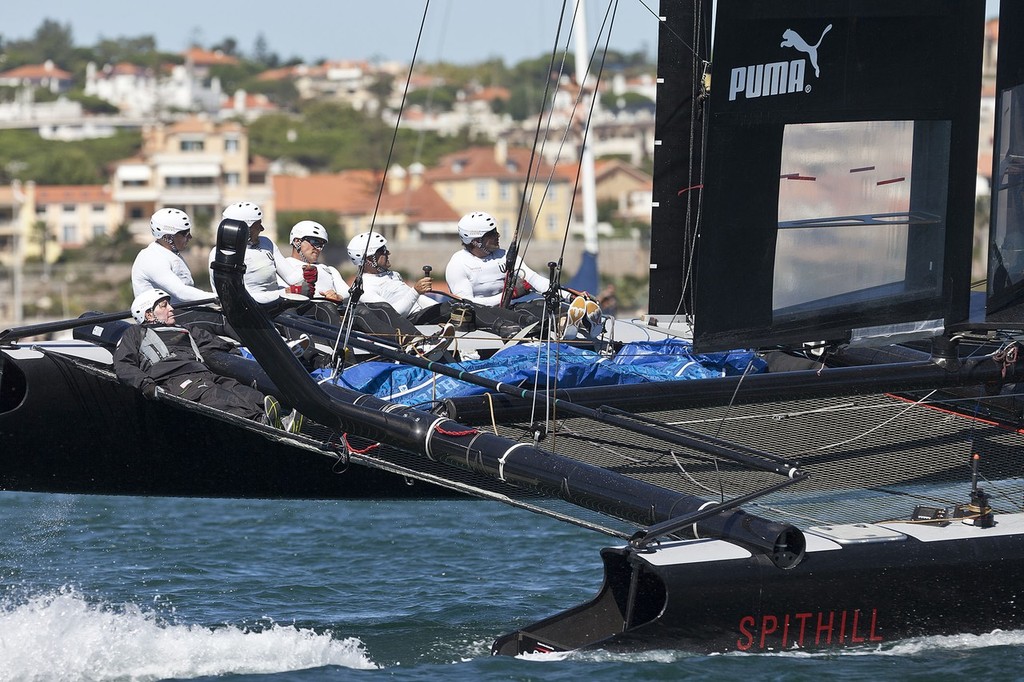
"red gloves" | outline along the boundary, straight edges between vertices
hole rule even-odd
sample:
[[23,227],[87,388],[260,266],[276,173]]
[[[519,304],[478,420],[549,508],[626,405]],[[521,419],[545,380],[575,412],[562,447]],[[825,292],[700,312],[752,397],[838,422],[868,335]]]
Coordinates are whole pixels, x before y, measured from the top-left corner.
[[303,266],[303,277],[307,285],[309,298],[313,298],[315,294],[315,285],[318,275],[318,271],[316,267],[311,265]]
[[525,280],[517,277],[512,293],[512,298],[514,299],[519,298],[527,294],[533,290],[532,286]]

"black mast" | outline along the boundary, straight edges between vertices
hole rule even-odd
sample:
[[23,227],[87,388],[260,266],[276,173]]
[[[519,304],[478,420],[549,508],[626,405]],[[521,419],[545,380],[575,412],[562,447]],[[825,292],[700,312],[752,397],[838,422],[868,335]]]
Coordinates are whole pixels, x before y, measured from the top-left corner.
[[652,210],[650,283],[648,309],[651,314],[672,315],[692,312],[692,269],[699,204],[701,195],[705,116],[704,75],[710,60],[712,2],[703,0],[661,0],[660,14],[663,19],[659,32],[658,79],[655,131],[653,206]]

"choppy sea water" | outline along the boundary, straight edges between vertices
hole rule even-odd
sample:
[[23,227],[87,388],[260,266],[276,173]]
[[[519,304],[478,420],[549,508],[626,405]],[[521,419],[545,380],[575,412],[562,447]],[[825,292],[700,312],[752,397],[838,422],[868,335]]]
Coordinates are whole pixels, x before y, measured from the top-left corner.
[[0,492],[4,533],[0,537],[0,680],[141,680],[226,678],[233,680],[335,680],[383,678],[395,680],[621,680],[734,680],[891,679],[1024,679],[1024,631],[920,639],[839,654],[784,653],[700,656],[674,651],[621,654],[594,652],[520,658],[490,657],[489,648],[495,637],[593,597],[602,582],[599,548],[610,543],[608,538],[532,514],[483,501],[258,501],[52,495]]

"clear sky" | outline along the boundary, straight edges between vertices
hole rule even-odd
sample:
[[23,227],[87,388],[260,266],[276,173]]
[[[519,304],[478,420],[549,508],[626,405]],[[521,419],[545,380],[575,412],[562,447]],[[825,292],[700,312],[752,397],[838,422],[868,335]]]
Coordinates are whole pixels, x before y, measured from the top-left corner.
[[[235,38],[242,53],[251,54],[258,34],[264,34],[269,50],[285,60],[296,56],[310,63],[322,59],[373,59],[409,61],[412,57],[427,0],[174,0],[150,4],[137,0],[10,0],[0,14],[0,34],[6,39],[29,39],[46,18],[70,25],[76,45],[92,45],[102,38],[154,36],[160,50],[179,53],[195,41],[208,47],[227,37]],[[562,2],[558,0],[430,0],[417,61],[474,62],[497,56],[509,63],[549,54],[556,35]],[[659,0],[619,0],[609,46],[627,52],[644,51],[653,59],[656,54]],[[591,48],[597,37],[609,0],[587,0],[587,30]]]
[[[208,47],[227,37],[234,38],[243,53],[251,54],[257,37],[262,33],[271,52],[286,60],[296,56],[309,63],[325,59],[375,59],[409,61],[412,57],[427,0],[172,0],[159,3],[145,3],[135,0],[9,0],[0,15],[0,34],[6,39],[28,39],[47,17],[71,26],[74,40],[77,45],[92,45],[102,38],[154,36],[160,50],[179,53],[195,41]],[[417,62],[475,62],[497,56],[509,64],[550,53],[557,29],[562,0],[430,0]],[[653,60],[656,54],[659,0],[619,0],[609,46],[625,52],[644,51]],[[610,0],[587,0],[587,29],[591,48],[596,40]],[[996,16],[999,0],[986,0],[987,16]]]

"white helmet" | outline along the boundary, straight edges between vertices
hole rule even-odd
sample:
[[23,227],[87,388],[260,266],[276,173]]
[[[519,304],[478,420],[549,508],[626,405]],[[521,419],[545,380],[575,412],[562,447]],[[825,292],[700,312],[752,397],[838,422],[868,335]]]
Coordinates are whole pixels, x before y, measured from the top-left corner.
[[376,232],[368,232],[359,234],[352,238],[349,243],[347,248],[349,257],[353,264],[357,266],[362,264],[364,257],[371,257],[381,248],[387,246],[387,241],[383,236]]
[[157,303],[163,299],[170,299],[170,295],[162,290],[158,289],[151,289],[143,292],[136,296],[131,305],[131,312],[135,320],[140,324],[145,322],[146,313],[154,309]]
[[326,242],[329,241],[328,235],[326,229],[319,223],[309,220],[304,220],[295,224],[292,228],[290,234],[290,241],[293,242],[297,239],[301,239],[310,237],[322,239]]
[[468,245],[473,241],[479,239],[485,234],[493,230],[498,229],[497,223],[490,214],[483,212],[474,212],[466,215],[461,218],[458,224],[458,232],[463,244]]
[[151,218],[151,229],[153,236],[157,239],[180,232],[192,229],[191,221],[188,215],[182,210],[173,208],[164,208],[155,212]]
[[251,202],[237,202],[226,207],[221,216],[226,219],[231,219],[240,221],[251,227],[256,222],[262,220],[262,212],[259,206]]

